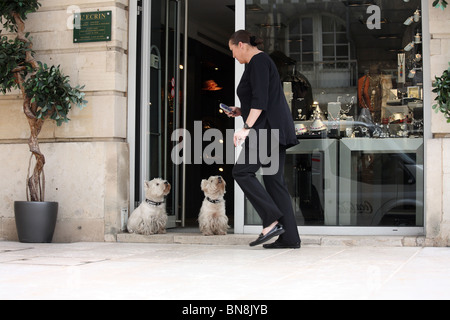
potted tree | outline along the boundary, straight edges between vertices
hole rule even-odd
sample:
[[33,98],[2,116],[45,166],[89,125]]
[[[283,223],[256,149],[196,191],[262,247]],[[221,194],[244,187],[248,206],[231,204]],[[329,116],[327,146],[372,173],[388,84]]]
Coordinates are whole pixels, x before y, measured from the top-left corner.
[[449,68],[443,72],[443,74],[439,77],[436,76],[433,85],[434,89],[432,91],[437,94],[435,100],[437,103],[433,105],[433,109],[437,112],[443,113],[449,124],[450,122],[450,61],[449,64]]
[[37,0],[9,0],[0,2],[0,20],[5,30],[15,34],[15,38],[2,35],[0,29],[0,91],[4,94],[14,89],[20,90],[23,101],[23,110],[30,128],[30,136],[28,144],[31,154],[26,182],[26,195],[27,201],[18,201],[14,202],[16,225],[20,242],[45,243],[52,242],[53,234],[56,223],[58,203],[54,202],[45,202],[45,177],[44,173],[45,157],[39,148],[38,137],[46,120],[54,120],[58,126],[69,121],[68,114],[73,104],[83,109],[87,103],[84,99],[85,94],[81,91],[84,87],[72,87],[68,77],[61,72],[60,66],[48,66],[36,60],[31,39],[29,33],[25,33],[25,21],[29,13],[36,12],[41,5]]

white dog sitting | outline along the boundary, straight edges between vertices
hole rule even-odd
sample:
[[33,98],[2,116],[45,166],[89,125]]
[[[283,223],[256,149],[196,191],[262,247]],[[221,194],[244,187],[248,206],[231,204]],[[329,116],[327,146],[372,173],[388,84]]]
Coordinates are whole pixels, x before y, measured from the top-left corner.
[[128,221],[127,228],[129,233],[135,233],[144,235],[161,234],[166,233],[166,226],[168,218],[166,211],[165,196],[167,196],[171,190],[171,186],[167,181],[160,179],[155,179],[151,181],[145,181],[145,192],[146,200],[133,212]]
[[207,180],[203,180],[201,184],[201,188],[205,195],[205,199],[203,202],[198,218],[200,230],[205,236],[220,235],[226,235],[229,227],[228,224],[228,218],[226,215],[224,195],[226,192],[226,182],[221,176],[215,176],[210,178]]

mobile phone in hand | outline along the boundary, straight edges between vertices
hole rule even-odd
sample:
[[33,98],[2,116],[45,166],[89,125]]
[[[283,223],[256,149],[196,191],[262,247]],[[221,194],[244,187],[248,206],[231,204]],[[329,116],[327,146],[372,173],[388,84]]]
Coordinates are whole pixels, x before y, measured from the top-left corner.
[[219,106],[220,108],[221,109],[229,113],[233,113],[232,114],[234,113],[232,109],[228,106],[222,103],[221,102]]

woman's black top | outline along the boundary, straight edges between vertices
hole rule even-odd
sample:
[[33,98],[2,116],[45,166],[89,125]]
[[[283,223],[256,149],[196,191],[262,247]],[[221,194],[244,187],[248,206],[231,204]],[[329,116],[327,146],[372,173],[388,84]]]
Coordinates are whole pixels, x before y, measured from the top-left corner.
[[253,128],[257,130],[266,128],[279,130],[280,145],[290,147],[298,144],[293,118],[285,97],[277,68],[270,56],[263,52],[254,56],[247,65],[237,90],[238,96],[241,102],[241,111],[244,121],[247,121],[251,109],[259,109],[263,111],[255,124]]

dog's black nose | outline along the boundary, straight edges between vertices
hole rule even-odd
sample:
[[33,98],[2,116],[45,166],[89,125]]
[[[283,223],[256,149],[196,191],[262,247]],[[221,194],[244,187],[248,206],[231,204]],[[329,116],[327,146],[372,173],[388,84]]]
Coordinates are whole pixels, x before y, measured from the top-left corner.
[[163,183],[167,186],[169,183],[166,181]]

